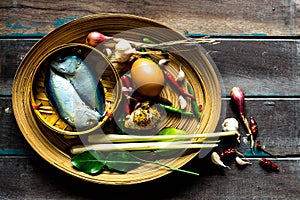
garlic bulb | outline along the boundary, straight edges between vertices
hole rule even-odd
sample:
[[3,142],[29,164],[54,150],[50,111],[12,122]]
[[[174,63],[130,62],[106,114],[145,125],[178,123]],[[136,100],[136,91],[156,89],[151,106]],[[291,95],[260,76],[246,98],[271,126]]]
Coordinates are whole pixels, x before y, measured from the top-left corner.
[[135,48],[132,48],[131,44],[126,40],[120,40],[115,46],[115,58],[117,62],[124,62],[128,61],[131,56],[136,50]]
[[226,118],[222,124],[222,131],[237,131],[239,127],[238,125],[238,121],[234,118]]
[[[238,131],[239,125],[238,126],[238,121],[234,118],[226,118],[222,124],[222,131],[226,132],[227,131]],[[237,140],[240,144],[240,133],[237,132]]]

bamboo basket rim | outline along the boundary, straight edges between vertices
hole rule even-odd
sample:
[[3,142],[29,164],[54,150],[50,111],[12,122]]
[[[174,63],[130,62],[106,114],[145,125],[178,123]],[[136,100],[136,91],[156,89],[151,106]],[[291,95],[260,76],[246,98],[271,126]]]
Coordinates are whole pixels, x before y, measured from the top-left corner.
[[[97,22],[95,26],[103,28],[101,25],[102,21],[109,22],[113,22],[120,26],[126,24],[125,28],[131,28],[132,24],[138,27],[160,27],[168,29],[177,34],[180,38],[185,39],[185,37],[171,28],[159,22],[143,17],[127,14],[118,14],[104,13],[89,15],[69,22],[51,31],[34,45],[27,53],[16,72],[13,84],[12,93],[12,102],[14,114],[18,125],[24,137],[35,151],[48,162],[59,169],[73,176],[81,179],[87,181],[100,184],[121,185],[135,184],[150,181],[166,175],[172,172],[171,170],[162,169],[148,170],[140,174],[125,174],[113,175],[104,173],[96,176],[89,175],[79,171],[71,167],[69,154],[58,147],[54,146],[50,140],[45,135],[39,124],[34,119],[34,114],[31,109],[30,96],[30,88],[34,73],[28,67],[35,62],[30,58],[36,54],[43,54],[52,48],[61,44],[70,43],[68,37],[62,37],[63,34],[74,34],[75,39],[80,37],[73,32],[72,27],[80,25],[88,26],[88,30],[84,29],[88,32],[97,29],[85,23]],[[216,68],[215,64],[203,47],[199,46],[201,54],[199,59],[203,60],[204,65],[209,68],[205,74],[199,74],[204,76],[213,83],[214,89],[208,91],[206,87],[203,91],[208,104],[205,112],[203,124],[207,126],[203,127],[202,133],[213,132],[217,126],[221,110],[221,92],[218,78],[214,70]],[[180,168],[198,154],[199,150],[182,156],[169,162],[169,165],[176,168]],[[213,112],[213,115],[208,114]]]
[[[110,68],[115,78],[115,83],[116,92],[115,97],[116,101],[106,110],[109,113],[113,113],[117,108],[122,98],[121,93],[121,83],[119,80],[120,78],[118,73],[110,61],[102,52],[95,48],[91,46],[85,44],[79,43],[68,43],[66,44],[59,45],[44,54],[43,57],[38,64],[38,67],[34,70],[34,79],[38,71],[42,67],[41,65],[50,57],[54,54],[58,53],[59,51],[63,51],[68,48],[85,48],[87,49],[95,52],[105,60]],[[99,123],[95,126],[87,130],[81,131],[70,131],[58,128],[54,126],[50,123],[46,121],[38,109],[34,109],[35,114],[36,114],[38,119],[46,126],[58,133],[68,135],[76,135],[87,134],[96,130],[100,128],[109,119],[109,115],[105,115]],[[31,102],[33,108],[36,104],[35,100],[35,96],[34,98],[33,91],[35,87],[33,83],[31,91]]]

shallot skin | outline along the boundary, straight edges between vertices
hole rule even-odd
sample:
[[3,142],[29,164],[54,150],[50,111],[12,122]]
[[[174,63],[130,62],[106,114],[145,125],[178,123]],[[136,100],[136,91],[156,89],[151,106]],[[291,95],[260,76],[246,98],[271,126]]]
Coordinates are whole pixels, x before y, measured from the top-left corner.
[[230,94],[231,98],[234,102],[235,103],[240,115],[243,117],[245,116],[244,107],[244,94],[243,90],[238,87],[234,87],[230,90]]
[[91,46],[95,47],[101,43],[102,42],[108,39],[111,39],[111,37],[106,36],[99,32],[95,31],[92,31],[94,32],[90,32],[87,36],[86,39],[86,43]]

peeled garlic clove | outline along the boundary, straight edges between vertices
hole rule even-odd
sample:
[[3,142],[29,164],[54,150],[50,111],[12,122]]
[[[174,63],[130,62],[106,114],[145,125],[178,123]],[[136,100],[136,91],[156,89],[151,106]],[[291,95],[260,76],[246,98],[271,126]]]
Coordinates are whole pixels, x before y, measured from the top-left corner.
[[185,78],[185,74],[180,65],[180,69],[176,79],[176,81],[181,81]]
[[247,165],[251,165],[253,164],[249,161],[243,159],[237,156],[235,160],[237,164],[241,166]]
[[187,102],[185,98],[184,98],[181,94],[178,98],[180,105],[180,106],[182,110],[186,108],[187,104]]
[[167,65],[170,60],[168,59],[160,59],[158,64],[160,65],[158,66],[162,66],[160,67]]
[[211,155],[211,160],[214,164],[219,165],[225,168],[232,169],[230,167],[224,164],[221,160],[219,155],[217,154],[219,153],[213,152]]

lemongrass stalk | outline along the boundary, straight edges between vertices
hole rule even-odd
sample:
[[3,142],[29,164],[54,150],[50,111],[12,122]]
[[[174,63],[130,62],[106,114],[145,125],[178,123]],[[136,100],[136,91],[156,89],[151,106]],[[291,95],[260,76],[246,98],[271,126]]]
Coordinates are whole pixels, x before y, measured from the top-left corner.
[[[117,138],[110,140],[106,138],[102,135],[103,136],[95,135],[91,135],[89,136],[88,137],[88,142],[92,144],[107,143],[118,143],[137,142],[154,142],[152,141],[159,142],[170,142],[170,140],[172,140],[172,142],[191,143],[192,142],[196,143],[215,144],[220,142],[220,140],[205,140],[205,138],[200,138],[200,140],[196,140],[192,141],[191,139],[195,139],[193,138],[189,138],[185,140],[179,139],[159,140],[158,140],[155,138],[150,138],[154,140],[138,140],[144,138],[125,138],[123,139],[119,138],[119,139]],[[110,137],[110,135],[114,136],[114,134],[109,134]]]
[[82,153],[86,151],[96,150],[97,151],[104,151],[125,150],[152,150],[163,149],[167,150],[174,149],[196,149],[209,148],[213,148],[219,146],[216,144],[200,144],[176,142],[148,142],[144,143],[131,143],[111,144],[102,144],[86,145],[82,145],[74,146],[70,149],[72,154],[77,154]]
[[170,135],[158,135],[150,136],[130,135],[126,135],[110,134],[92,135],[88,136],[88,141],[92,143],[114,142],[147,142],[151,141],[172,140],[181,140],[197,138],[211,138],[236,135],[239,132],[235,131],[229,131],[227,132],[217,132],[213,133],[197,134],[188,134],[180,135],[182,134]]
[[[205,38],[207,39],[202,38],[194,39],[189,38],[187,39],[179,40],[163,42],[154,44],[145,43],[133,41],[128,40],[130,44],[137,48],[162,48],[169,47],[175,45],[194,45],[202,43],[214,44],[218,44],[218,42],[214,40]],[[114,38],[112,39],[116,42],[118,42],[124,39],[121,38]]]

